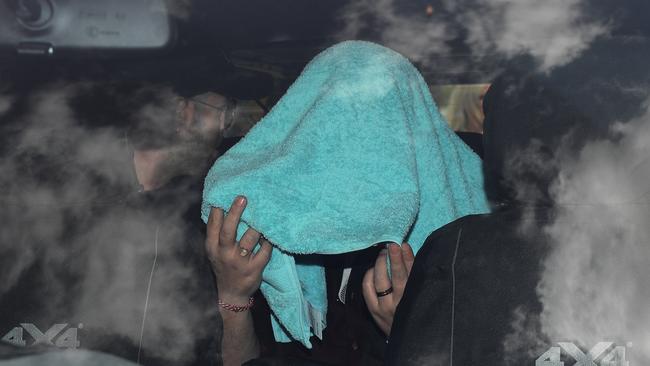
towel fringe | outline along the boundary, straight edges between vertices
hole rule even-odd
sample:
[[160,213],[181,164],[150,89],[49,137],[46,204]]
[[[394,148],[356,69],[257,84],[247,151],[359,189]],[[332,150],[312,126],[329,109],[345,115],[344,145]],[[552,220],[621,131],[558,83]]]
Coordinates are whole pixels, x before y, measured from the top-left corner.
[[307,301],[303,301],[303,304],[309,317],[311,329],[313,334],[322,340],[323,337],[322,334],[326,326],[326,320],[323,315],[324,315],[322,311],[314,307]]

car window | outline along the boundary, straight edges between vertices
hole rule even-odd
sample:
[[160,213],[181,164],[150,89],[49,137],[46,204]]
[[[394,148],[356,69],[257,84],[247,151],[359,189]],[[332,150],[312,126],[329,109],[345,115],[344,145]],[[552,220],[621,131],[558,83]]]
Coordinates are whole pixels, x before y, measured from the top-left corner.
[[[300,1],[170,0],[164,1],[0,0],[0,263],[0,333],[5,357],[41,352],[41,345],[70,349],[89,343],[92,335],[77,318],[64,315],[65,308],[88,319],[111,312],[108,304],[134,278],[148,278],[153,246],[131,248],[135,240],[156,243],[160,229],[179,227],[168,236],[185,243],[188,214],[200,224],[201,187],[210,167],[270,113],[310,60],[328,47],[349,39],[376,42],[405,56],[420,72],[443,119],[477,152],[485,150],[485,172],[499,165],[499,180],[513,196],[535,205],[552,205],[560,209],[545,230],[555,245],[539,281],[538,296],[545,310],[529,319],[518,313],[512,316],[512,333],[504,347],[539,356],[543,365],[559,364],[559,359],[603,365],[625,364],[606,358],[603,349],[614,350],[635,365],[649,364],[650,246],[648,199],[650,124],[650,31],[647,20],[650,1],[437,0],[433,1],[364,0]],[[169,284],[151,316],[158,324],[151,335],[152,342],[167,342],[167,324],[203,340],[205,331],[196,331],[205,320],[186,311],[183,319],[168,315],[186,305],[163,300],[182,297],[187,284],[189,262],[170,251],[161,253],[178,275],[160,275],[159,281]],[[133,359],[129,346],[141,344],[145,328],[113,313],[98,326],[113,330],[126,345],[118,356]],[[190,359],[194,344],[180,342],[179,350],[149,351],[150,361]],[[550,174],[548,191],[539,193],[529,177],[541,172]],[[191,190],[193,199],[175,201],[165,195],[170,186]],[[139,314],[140,288],[133,284],[134,304],[124,314]],[[556,348],[544,358],[540,339],[551,339]],[[141,208],[147,199],[163,208],[153,213]],[[170,157],[155,172],[147,170],[148,163]],[[112,284],[103,291],[97,290],[96,283]],[[564,108],[558,117],[553,106]],[[506,108],[512,120],[505,122]]]

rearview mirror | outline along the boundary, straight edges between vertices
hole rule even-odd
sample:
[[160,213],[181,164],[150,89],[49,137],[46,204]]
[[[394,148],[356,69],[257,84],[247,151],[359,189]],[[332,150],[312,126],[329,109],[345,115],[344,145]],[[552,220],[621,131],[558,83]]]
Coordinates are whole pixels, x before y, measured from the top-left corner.
[[164,0],[0,0],[0,49],[12,49],[22,54],[49,54],[92,50],[105,51],[150,50],[163,48],[171,44],[173,32]]

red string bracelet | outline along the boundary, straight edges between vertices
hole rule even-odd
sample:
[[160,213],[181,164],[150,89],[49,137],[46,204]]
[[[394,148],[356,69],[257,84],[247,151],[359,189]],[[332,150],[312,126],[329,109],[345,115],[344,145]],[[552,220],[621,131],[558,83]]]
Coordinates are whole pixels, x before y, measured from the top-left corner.
[[242,312],[248,310],[252,307],[254,302],[254,298],[250,296],[248,303],[245,305],[235,305],[227,303],[222,302],[224,301],[218,300],[218,305],[227,310],[235,312]]

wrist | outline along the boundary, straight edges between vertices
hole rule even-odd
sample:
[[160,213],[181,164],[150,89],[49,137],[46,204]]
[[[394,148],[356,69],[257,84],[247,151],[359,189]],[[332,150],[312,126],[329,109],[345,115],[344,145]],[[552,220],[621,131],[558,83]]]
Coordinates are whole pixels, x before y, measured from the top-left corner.
[[252,308],[254,301],[253,297],[249,297],[245,303],[241,302],[242,303],[232,303],[226,302],[221,299],[218,300],[218,305],[220,306],[220,310],[226,310],[230,312],[237,313],[246,312]]
[[225,291],[218,291],[218,301],[230,304],[237,305],[244,305],[248,303],[252,295],[238,294]]

